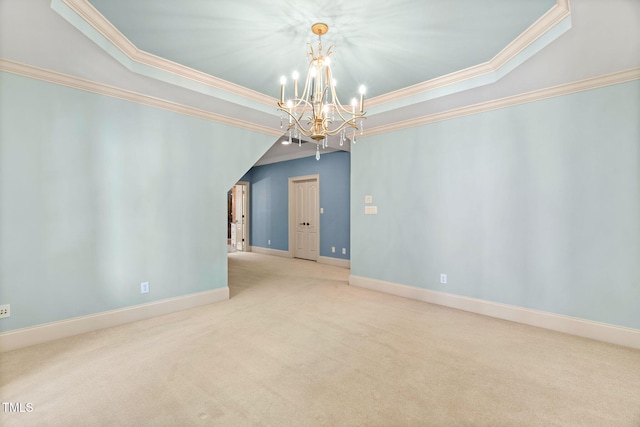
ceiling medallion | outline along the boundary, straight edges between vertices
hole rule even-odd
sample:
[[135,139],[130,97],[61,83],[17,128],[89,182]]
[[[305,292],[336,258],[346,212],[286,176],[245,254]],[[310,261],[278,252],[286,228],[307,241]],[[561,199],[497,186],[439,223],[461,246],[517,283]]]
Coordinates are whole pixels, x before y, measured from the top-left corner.
[[[352,98],[350,106],[344,107],[340,102],[335,91],[336,81],[333,77],[330,61],[334,46],[330,47],[323,56],[321,36],[327,33],[329,28],[327,24],[321,23],[316,23],[312,25],[312,32],[318,36],[318,45],[316,50],[308,43],[309,50],[307,54],[311,59],[309,64],[305,83],[301,96],[298,90],[298,81],[299,75],[297,71],[292,72],[293,84],[293,98],[285,100],[285,93],[286,77],[282,76],[280,81],[281,85],[280,98],[277,104],[279,110],[288,117],[288,140],[283,141],[283,144],[290,144],[293,138],[298,139],[299,143],[302,136],[310,137],[317,143],[316,160],[320,158],[320,146],[327,148],[327,136],[340,135],[340,147],[347,139],[347,129],[352,129],[351,142],[356,143],[356,129],[362,134],[362,119],[366,118],[364,110],[364,95],[366,91],[364,85],[359,88],[360,97],[359,106],[356,98]],[[281,128],[283,128],[284,117],[281,113]]]

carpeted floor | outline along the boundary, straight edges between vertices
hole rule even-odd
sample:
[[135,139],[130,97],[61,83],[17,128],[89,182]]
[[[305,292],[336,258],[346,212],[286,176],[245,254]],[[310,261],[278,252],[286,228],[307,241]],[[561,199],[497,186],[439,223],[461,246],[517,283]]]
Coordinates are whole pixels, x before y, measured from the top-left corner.
[[640,351],[589,340],[352,287],[347,284],[349,270],[309,262],[250,253],[237,252],[228,255],[231,300],[1,354],[0,359],[0,401],[32,403],[32,412],[8,414],[0,407],[0,425],[69,426],[215,425],[220,426],[625,426],[640,427]]

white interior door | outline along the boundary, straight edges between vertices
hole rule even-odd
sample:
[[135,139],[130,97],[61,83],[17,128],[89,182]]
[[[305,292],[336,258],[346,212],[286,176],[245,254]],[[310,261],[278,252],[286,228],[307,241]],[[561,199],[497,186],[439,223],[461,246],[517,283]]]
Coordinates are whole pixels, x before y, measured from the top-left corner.
[[317,179],[310,179],[312,180],[294,181],[294,208],[295,230],[295,236],[294,257],[312,260],[317,260],[318,252],[319,208],[319,189]]

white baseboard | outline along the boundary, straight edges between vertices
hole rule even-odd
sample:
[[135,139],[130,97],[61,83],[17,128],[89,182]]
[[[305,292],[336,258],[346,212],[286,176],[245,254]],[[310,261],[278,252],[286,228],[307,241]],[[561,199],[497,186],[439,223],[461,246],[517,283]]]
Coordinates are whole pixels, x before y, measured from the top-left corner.
[[350,260],[346,259],[335,258],[323,256],[319,256],[317,260],[318,263],[323,264],[331,265],[340,267],[350,269]]
[[449,307],[524,324],[620,345],[640,349],[640,330],[608,324],[515,306],[419,288],[358,276],[350,275],[349,284],[355,286],[417,300]]
[[287,251],[273,249],[255,246],[251,246],[250,251],[252,252],[269,255],[276,256],[284,257],[288,258],[292,258],[292,255]]
[[[288,251],[278,250],[273,249],[254,246],[249,247],[249,251],[262,254],[282,257],[289,258],[293,258],[293,254]],[[318,256],[317,261],[318,263],[323,264],[336,266],[349,269],[350,267],[350,260],[328,257],[322,256]]]
[[136,321],[229,299],[229,287],[207,291],[128,307],[44,324],[15,330],[0,334],[0,352],[8,351],[41,343]]

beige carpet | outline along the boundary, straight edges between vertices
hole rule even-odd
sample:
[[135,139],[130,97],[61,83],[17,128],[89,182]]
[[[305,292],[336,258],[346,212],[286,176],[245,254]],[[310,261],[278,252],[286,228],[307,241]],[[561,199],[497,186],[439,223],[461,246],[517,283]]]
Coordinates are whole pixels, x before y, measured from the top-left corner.
[[0,355],[0,401],[32,403],[33,412],[8,414],[0,406],[0,425],[75,426],[208,425],[231,426],[609,426],[640,427],[640,351],[553,332],[347,286],[348,270],[301,261],[240,252],[229,255],[231,300],[6,353]]

